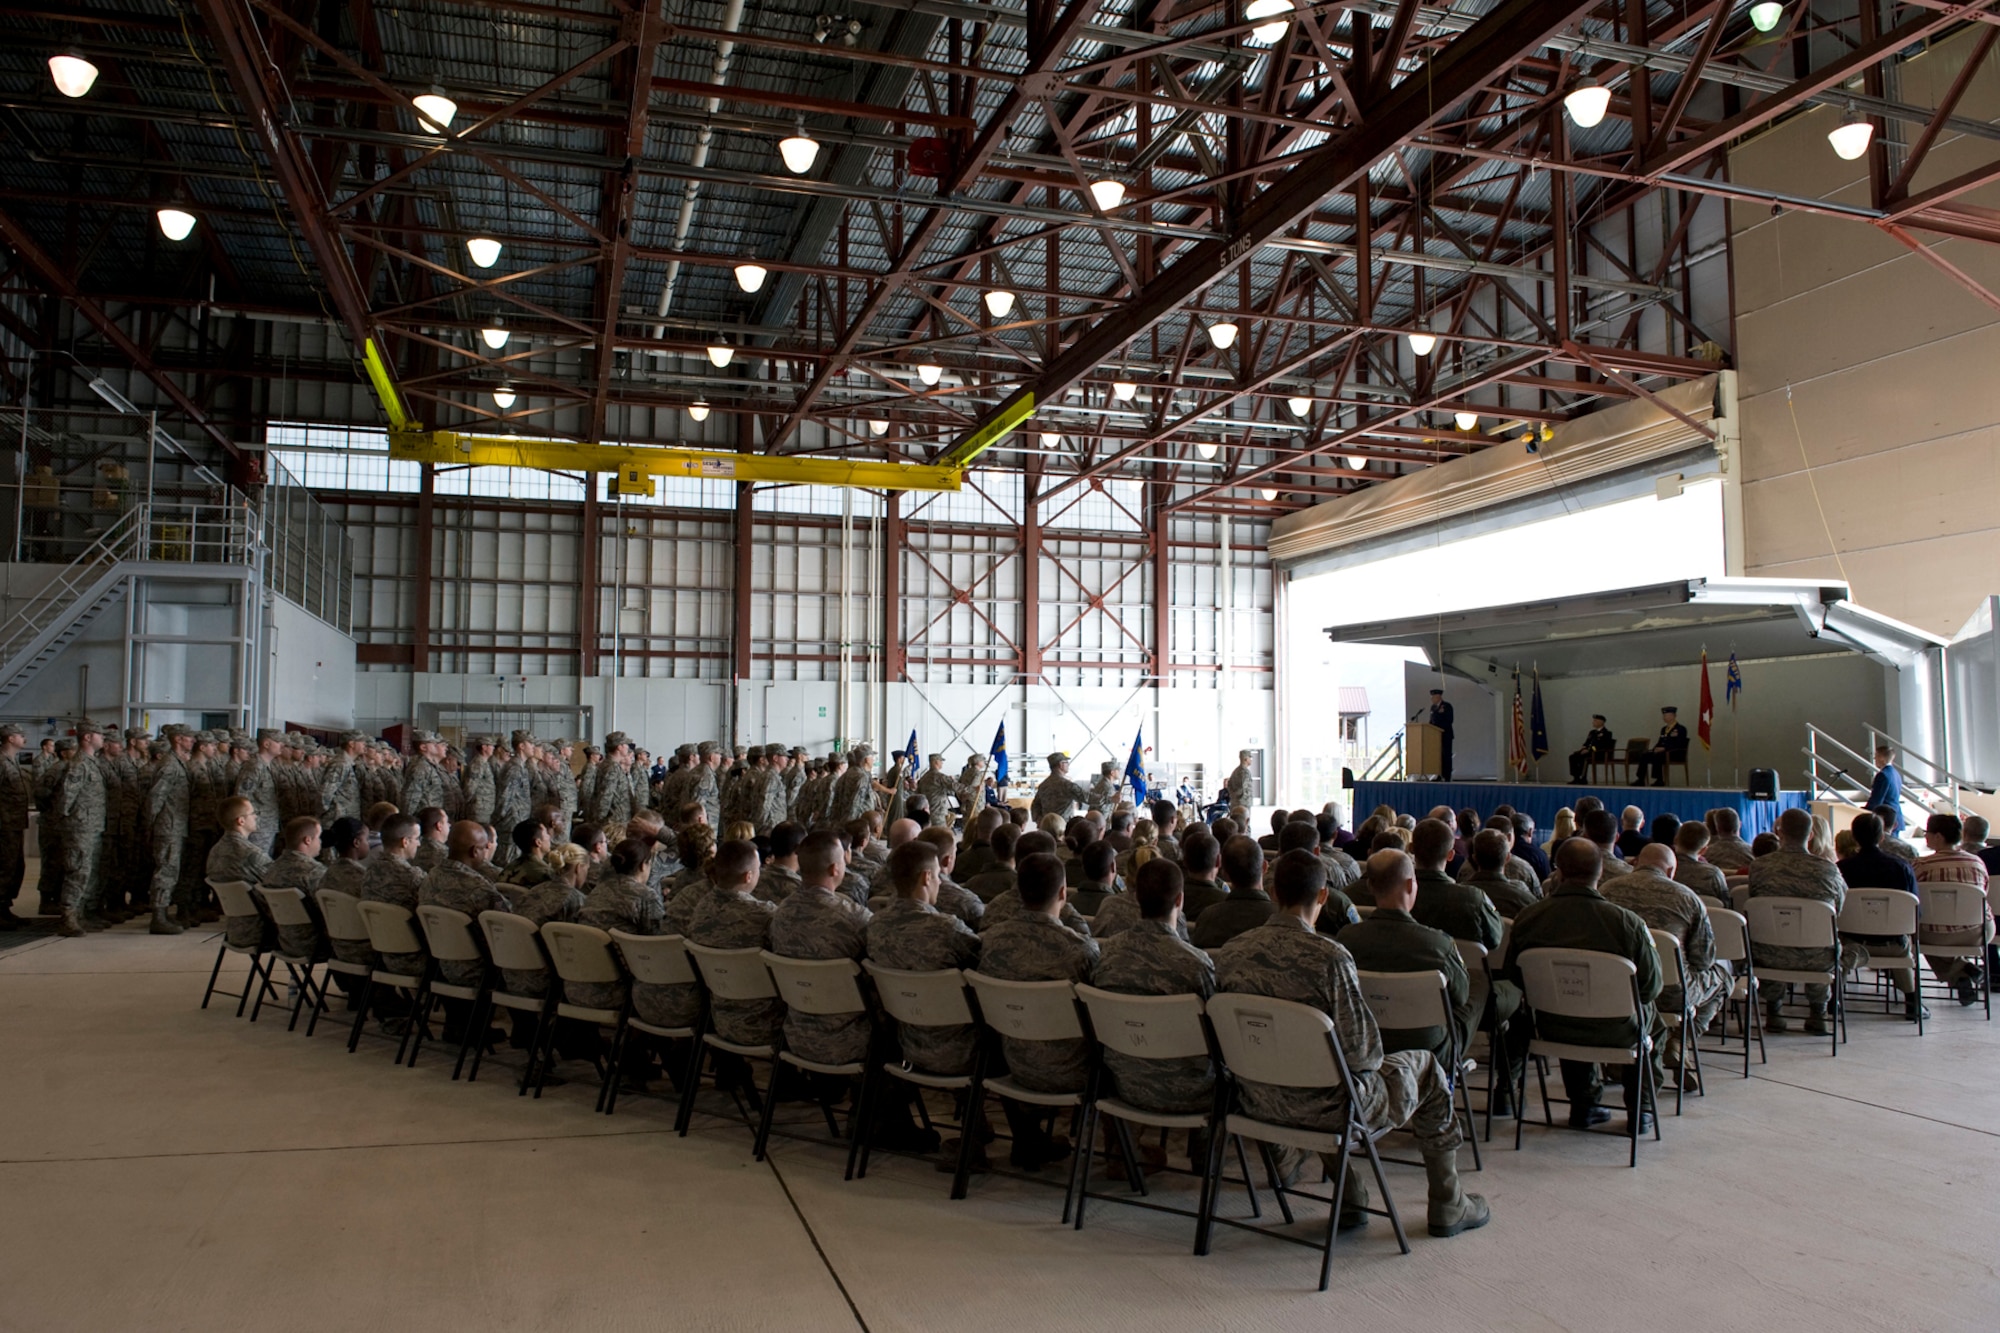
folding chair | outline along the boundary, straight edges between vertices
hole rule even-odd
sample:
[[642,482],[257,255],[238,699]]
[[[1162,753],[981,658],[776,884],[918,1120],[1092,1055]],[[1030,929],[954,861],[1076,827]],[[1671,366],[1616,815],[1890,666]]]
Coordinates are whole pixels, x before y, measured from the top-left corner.
[[[366,926],[358,911],[358,900],[345,892],[323,889],[315,892],[332,955],[326,962],[326,978],[339,974],[360,979],[365,986],[373,966],[348,960],[339,956],[339,946],[345,944],[352,950],[365,952],[372,957],[373,950]],[[328,1008],[325,982],[322,983],[320,999],[307,1026],[306,1036],[313,1036],[320,1014]],[[355,1048],[350,1042],[350,1052]]]
[[[540,928],[550,961],[562,984],[612,985],[624,982],[627,976],[605,930],[580,924],[550,921]],[[620,1066],[630,1000],[616,1009],[574,1004],[563,999],[554,1004],[553,1017],[558,1020],[567,1018],[613,1028],[610,1060],[600,1062],[600,1087],[593,1111],[603,1111],[614,1081],[611,1071]],[[556,1022],[541,1024],[541,1046],[535,1063],[535,1099],[539,1099],[549,1065],[553,1062]]]
[[[865,959],[862,966],[873,982],[877,1000],[883,1012],[901,1027],[962,1027],[977,1023],[968,996],[965,974],[958,969],[918,972],[890,969]],[[960,1123],[960,1153],[950,1194],[952,1200],[966,1197],[971,1165],[977,1150],[975,1112],[983,1103],[982,1087],[986,1062],[986,1044],[977,1041],[969,1074],[942,1074],[913,1068],[896,1059],[882,1062],[881,1072],[917,1088],[962,1094],[966,1108]],[[856,1176],[865,1177],[872,1150],[865,1138]]]
[[1744,910],[1744,904],[1749,900],[1749,883],[1747,874],[1726,875],[1725,880],[1729,893],[1729,907],[1740,915]]
[[1764,896],[1747,899],[1745,910],[1752,946],[1831,950],[1834,960],[1827,968],[1782,969],[1766,965],[1760,969],[1760,980],[1829,986],[1832,1022],[1828,1023],[1831,1054],[1837,1058],[1839,1043],[1844,1036],[1844,970],[1840,963],[1835,911],[1832,905],[1816,899]]
[[1357,972],[1363,997],[1379,1028],[1397,1030],[1441,1026],[1448,1036],[1448,1060],[1443,1067],[1448,1086],[1460,1104],[1477,1170],[1483,1171],[1477,1131],[1465,1082],[1466,1070],[1454,1025],[1447,980],[1443,974],[1434,970],[1426,972]]
[[1377,909],[1372,905],[1360,904],[1354,904],[1354,908],[1359,919],[1364,921],[1371,917]]
[[1208,1148],[1200,1173],[1200,1199],[1195,1213],[1140,1199],[1089,1192],[1087,1161],[1084,1166],[1084,1187],[1078,1194],[1073,1225],[1081,1231],[1086,1198],[1096,1197],[1197,1219],[1194,1254],[1207,1255],[1211,1230],[1209,1220],[1210,1190],[1220,1188],[1221,1161],[1227,1140],[1234,1144],[1253,1219],[1263,1216],[1240,1139],[1231,1139],[1224,1127],[1232,1089],[1199,995],[1192,994],[1155,996],[1114,993],[1079,983],[1074,990],[1087,1011],[1091,1032],[1101,1049],[1135,1061],[1208,1058],[1215,1072],[1213,1104],[1205,1111],[1176,1113],[1149,1111],[1099,1089],[1086,1108],[1079,1138],[1086,1157],[1094,1150],[1099,1116],[1110,1116],[1118,1130],[1133,1190],[1143,1197],[1147,1192],[1126,1125],[1206,1133]]
[[[1219,993],[1208,998],[1205,1009],[1228,1071],[1238,1082],[1323,1090],[1348,1087],[1352,1082],[1344,1052],[1331,1020],[1315,1007],[1260,995]],[[1390,1220],[1402,1254],[1411,1252],[1375,1144],[1394,1127],[1373,1129],[1354,1115],[1352,1095],[1346,1097],[1340,1125],[1331,1131],[1302,1128],[1259,1120],[1244,1114],[1228,1114],[1224,1127],[1227,1132],[1258,1142],[1286,1223],[1292,1220],[1287,1194],[1331,1204],[1320,1270],[1319,1291],[1327,1290],[1340,1213],[1343,1209],[1348,1157],[1356,1151],[1366,1154],[1385,1208],[1365,1210]],[[1284,1185],[1278,1177],[1270,1147],[1274,1144],[1311,1152],[1335,1154],[1333,1194],[1330,1199]],[[1210,1219],[1277,1239],[1316,1248],[1313,1240],[1214,1216],[1215,1189],[1209,1189]]]
[[[1090,1038],[1083,1025],[1073,984],[1066,981],[1011,981],[968,970],[964,977],[971,989],[979,1022],[998,1037],[1037,1041],[1086,1041]],[[977,1098],[968,1105],[968,1119],[976,1119],[987,1094],[1043,1110],[1069,1110],[1079,1122],[1096,1078],[1094,1059],[1089,1083],[1079,1092],[1049,1092],[1027,1088],[1009,1074],[985,1078]],[[1062,1217],[1065,1226],[1071,1222],[1082,1170],[1090,1155],[1080,1143],[1073,1157]],[[1137,1161],[1127,1137],[1128,1166],[1137,1171]]]
[[1760,1063],[1766,1063],[1761,1010],[1757,1007],[1755,968],[1751,957],[1747,919],[1740,913],[1726,908],[1710,906],[1708,910],[1718,959],[1731,964],[1733,974],[1730,993],[1722,1012],[1723,1030],[1718,1039],[1723,1044],[1710,1053],[1728,1054],[1728,1014],[1740,1006],[1740,1038],[1743,1043],[1743,1078],[1749,1078],[1751,1041],[1755,1039]]
[[[310,1000],[317,1009],[323,1005],[323,982],[315,981],[314,970],[322,960],[319,948],[305,955],[296,954],[285,947],[283,931],[288,927],[307,927],[320,934],[317,925],[305,904],[304,894],[298,889],[275,889],[258,886],[251,892],[262,904],[277,932],[277,944],[270,956],[286,966],[297,996],[291,1008],[288,1032],[295,1030],[302,1007]],[[251,1015],[253,1023],[265,998],[261,990]]]
[[[635,984],[699,986],[699,981],[689,961],[680,935],[643,936],[612,929],[610,935]],[[652,1024],[639,1017],[635,1009],[628,1007],[627,1030],[662,1039],[695,1042],[700,1019],[695,1026],[674,1027]],[[624,1054],[629,1046],[620,1050],[620,1065],[612,1071],[613,1087],[605,1106],[605,1114],[612,1114],[617,1101]],[[698,1067],[700,1052],[697,1043],[692,1052],[687,1079],[692,1080]]]
[[263,933],[268,927],[250,892],[250,886],[245,882],[208,880],[209,887],[214,890],[226,917],[250,917],[257,921],[259,929],[258,943],[251,946],[240,946],[229,943],[225,928],[200,1008],[206,1009],[215,989],[223,959],[230,953],[242,955],[250,962],[244,990],[239,993],[222,992],[226,996],[240,999],[235,1016],[242,1017],[252,995],[252,984],[256,986],[260,1007],[263,995],[271,993],[270,964],[265,962],[266,952],[262,945]]
[[[1455,939],[1454,943],[1468,972],[1470,999],[1475,1013],[1486,1015],[1491,1004],[1492,992],[1491,958],[1487,949],[1480,941]],[[1493,1106],[1501,1075],[1503,1040],[1512,1020],[1500,1020],[1496,1014],[1489,1034],[1487,1099],[1483,1137],[1486,1142],[1491,1142]],[[1511,925],[1511,921],[1503,921],[1502,941],[1498,951],[1503,955]]]
[[[1921,899],[1903,890],[1879,888],[1850,888],[1835,924],[1842,939],[1861,937],[1867,938],[1868,961],[1854,969],[1871,971],[1884,1001],[1884,1013],[1893,1012],[1891,998],[1895,988],[1888,983],[1887,973],[1908,969],[1914,994],[1921,989],[1917,984],[1922,962],[1917,939]],[[1917,1027],[1920,1037],[1924,1031],[1924,1008],[1920,1000],[1917,1006]],[[1880,940],[1896,939],[1897,951],[1890,954]]]
[[714,1031],[714,1000],[751,1002],[779,998],[759,948],[721,949],[685,942],[685,949],[710,1000],[703,1013],[693,1067],[683,1089],[676,1130],[685,1137],[691,1122],[702,1067],[710,1050],[771,1063],[775,1077],[776,1047],[774,1043],[743,1044],[729,1041]]
[[1698,1082],[1701,1076],[1699,1053],[1692,1030],[1694,1013],[1687,991],[1687,970],[1681,941],[1669,932],[1653,928],[1651,935],[1661,962],[1662,990],[1679,987],[1683,1003],[1678,1011],[1669,1011],[1662,1006],[1659,1011],[1663,1025],[1671,1032],[1680,1034],[1679,1057],[1676,1067],[1676,1116],[1682,1115],[1685,1077],[1690,1050],[1694,1050],[1694,1066]]
[[[485,997],[492,984],[492,972],[469,915],[437,905],[420,905],[415,913],[426,937],[432,962],[430,980],[426,991],[422,1010],[417,1016],[407,1065],[414,1067],[423,1033],[436,1001],[447,998],[467,1002],[469,1008],[452,1076],[454,1082],[461,1075],[471,1044],[485,1045]],[[469,986],[443,980],[442,965],[445,961],[479,965],[481,981]]]
[[1980,929],[1978,943],[1950,944],[1919,939],[1920,951],[1928,958],[1959,958],[1973,960],[1981,972],[1985,1019],[1991,1021],[1993,970],[1986,955],[1994,940],[1994,928],[1987,911],[1987,894],[1975,886],[1918,882],[1922,925],[1934,929]]
[[[775,990],[790,1011],[826,1017],[854,1017],[869,1014],[869,1007],[859,985],[860,965],[852,959],[805,960],[786,957],[766,950],[761,955]],[[753,1156],[757,1161],[765,1158],[784,1071],[788,1068],[833,1077],[862,1079],[862,1084],[850,1103],[845,1180],[853,1180],[864,1126],[868,1123],[868,1099],[874,1082],[867,1061],[831,1064],[809,1060],[789,1050],[780,1049],[773,1065]],[[840,1130],[829,1106],[821,1104],[830,1132],[838,1136]]]
[[[1660,1124],[1649,1056],[1652,1040],[1644,1021],[1644,1007],[1638,993],[1636,965],[1623,957],[1599,951],[1561,948],[1533,948],[1522,951],[1512,962],[1521,972],[1526,1006],[1532,1011],[1536,1033],[1529,1045],[1528,1058],[1535,1062],[1548,1126],[1553,1127],[1545,1061],[1549,1058],[1596,1064],[1637,1065],[1641,1113],[1652,1112],[1656,1142],[1660,1137]],[[1548,1040],[1538,1034],[1543,1019],[1551,1017],[1594,1020],[1625,1019],[1639,1034],[1631,1045],[1599,1045]],[[1528,1061],[1524,1061],[1517,1093],[1523,1114],[1517,1121],[1516,1150],[1520,1151],[1525,1120],[1525,1101]],[[1636,1167],[1641,1116],[1628,1113],[1629,1165]]]
[[[477,918],[497,975],[486,990],[484,1006],[473,1015],[472,1029],[481,1032],[496,1007],[535,1015],[530,1033],[529,1054],[517,1083],[517,1095],[525,1095],[535,1074],[543,1032],[552,1025],[554,1009],[561,997],[560,982],[551,968],[538,926],[532,920],[515,914],[486,909]],[[514,993],[505,989],[505,972],[542,972],[548,977],[543,996]],[[482,1041],[475,1048],[467,1082],[475,1082],[486,1050]]]
[[[350,1053],[355,1050],[368,1014],[374,987],[384,985],[411,994],[410,1018],[399,1038],[395,1063],[402,1064],[412,1035],[418,1027],[426,1007],[425,994],[429,981],[429,963],[419,974],[402,973],[379,967],[371,969],[366,979],[349,1042]],[[413,915],[409,909],[386,903],[362,900],[356,907],[377,956],[425,954],[425,947],[415,932]]]

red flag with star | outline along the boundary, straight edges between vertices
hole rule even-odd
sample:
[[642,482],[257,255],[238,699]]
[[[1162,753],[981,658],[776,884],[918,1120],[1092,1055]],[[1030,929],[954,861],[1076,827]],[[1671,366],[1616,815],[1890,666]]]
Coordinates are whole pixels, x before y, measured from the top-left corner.
[[1704,647],[1702,651],[1700,669],[1701,673],[1700,700],[1698,719],[1698,735],[1705,751],[1712,749],[1712,725],[1714,708],[1707,655]]

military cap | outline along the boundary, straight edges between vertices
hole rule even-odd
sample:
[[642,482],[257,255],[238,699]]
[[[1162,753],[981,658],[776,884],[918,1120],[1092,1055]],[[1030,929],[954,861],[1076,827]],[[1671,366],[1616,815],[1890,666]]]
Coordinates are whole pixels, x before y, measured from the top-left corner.
[[1047,762],[1052,766],[1058,763],[1064,763],[1069,762],[1070,757],[1067,753],[1058,751],[1051,753],[1047,756]]
[[281,730],[273,728],[259,728],[256,732],[256,741],[260,743],[264,741],[274,741],[283,744],[288,742],[286,734]]
[[362,731],[350,729],[339,732],[339,742],[343,745],[359,741],[365,741],[369,739]]
[[525,729],[517,729],[511,732],[511,743],[513,747],[517,748],[523,745],[532,745],[537,743],[531,732]]
[[851,761],[859,761],[873,758],[875,753],[872,747],[865,744],[853,746],[849,751],[848,755]]
[[182,724],[176,723],[170,723],[163,726],[160,730],[160,739],[167,741],[171,741],[185,735],[192,734],[191,729]]
[[804,746],[793,746],[789,752],[792,757],[800,759],[804,759],[809,757],[809,752]]
[[691,743],[681,743],[673,752],[676,759],[683,759],[692,756],[696,753],[696,746]]
[[1117,769],[1116,761],[1104,761],[1100,766],[1101,772],[1107,776],[1113,774]]
[[86,719],[75,726],[74,731],[77,736],[92,735],[102,735],[104,730],[101,725]]
[[73,751],[77,749],[79,743],[76,737],[72,736],[57,738],[56,749],[59,754]]
[[125,732],[125,738],[128,742],[133,741],[150,741],[152,737],[150,732],[143,728],[128,728]]
[[621,730],[609,732],[606,736],[604,742],[607,752],[632,743],[629,735]]
[[412,736],[412,742],[417,745],[432,744],[438,744],[443,743],[444,738],[437,732],[425,730],[416,730]]
[[844,765],[847,761],[846,755],[840,752],[834,752],[829,755],[826,762],[831,765]]
[[1677,715],[1677,706],[1661,706],[1660,712],[1664,715],[1667,714],[1673,714]]
[[9,723],[0,726],[0,740],[12,737],[25,739],[25,732],[20,726]]

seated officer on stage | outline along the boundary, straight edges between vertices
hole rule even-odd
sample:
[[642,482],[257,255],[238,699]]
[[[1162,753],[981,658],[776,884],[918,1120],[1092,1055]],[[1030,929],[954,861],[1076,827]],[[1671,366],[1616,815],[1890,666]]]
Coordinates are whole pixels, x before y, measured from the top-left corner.
[[1666,786],[1666,766],[1669,761],[1686,761],[1690,741],[1686,728],[1677,722],[1677,708],[1668,706],[1661,709],[1662,723],[1655,746],[1639,759],[1635,785]]
[[1592,714],[1593,725],[1581,746],[1570,754],[1569,761],[1572,783],[1581,784],[1586,783],[1589,768],[1592,763],[1606,761],[1616,748],[1616,736],[1607,728],[1605,715]]

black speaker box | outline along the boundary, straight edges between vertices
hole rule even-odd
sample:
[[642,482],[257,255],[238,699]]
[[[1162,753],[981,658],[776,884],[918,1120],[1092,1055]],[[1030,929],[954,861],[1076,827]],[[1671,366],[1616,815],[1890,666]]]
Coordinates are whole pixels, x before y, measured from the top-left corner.
[[1753,799],[1766,800],[1775,800],[1778,794],[1778,776],[1776,770],[1765,768],[1753,768],[1750,772],[1746,791],[1746,795]]

